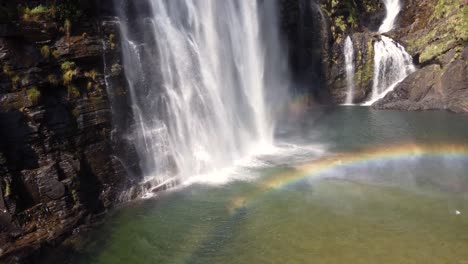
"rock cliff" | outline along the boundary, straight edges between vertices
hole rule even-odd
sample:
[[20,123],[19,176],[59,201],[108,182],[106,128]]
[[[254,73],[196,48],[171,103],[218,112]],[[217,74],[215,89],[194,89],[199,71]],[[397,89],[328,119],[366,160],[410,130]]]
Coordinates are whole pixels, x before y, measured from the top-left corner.
[[[105,13],[96,1],[71,1],[1,1],[0,6],[0,263],[27,263],[41,254],[41,249],[53,246],[72,233],[79,231],[78,227],[90,222],[95,216],[109,208],[119,197],[120,191],[130,184],[132,178],[127,176],[129,169],[137,170],[136,162],[130,163],[130,168],[124,168],[121,159],[116,159],[115,152],[125,153],[130,161],[133,151],[117,134],[119,126],[111,126],[112,121],[124,128],[127,120],[112,120],[111,111],[125,111],[125,102],[114,101],[120,104],[111,106],[109,96],[118,97],[119,93],[125,93],[125,83],[120,62],[117,25],[99,15]],[[108,93],[109,86],[114,90]]]
[[[404,46],[411,55],[418,69],[411,74],[384,98],[372,106],[378,109],[422,110],[437,109],[444,109],[456,112],[468,112],[467,54],[466,45],[468,39],[466,30],[468,21],[466,15],[468,11],[466,0],[401,0],[403,7],[398,17],[396,29],[386,34]],[[328,54],[329,61],[328,72],[328,88],[335,103],[342,103],[346,95],[346,89],[343,47],[343,40],[346,35],[352,35],[355,52],[354,60],[356,71],[355,78],[356,92],[355,99],[356,103],[362,102],[369,94],[372,86],[373,64],[373,43],[379,39],[379,35],[374,33],[384,16],[384,8],[380,1],[325,1],[321,4],[331,24],[330,48]]]
[[410,75],[391,92],[373,107],[380,109],[427,110],[432,109],[444,109],[456,112],[468,113],[468,50],[467,46],[468,36],[468,21],[467,17],[468,11],[468,0],[425,0],[421,1],[407,0],[401,14],[399,28],[389,34],[408,48],[408,52],[414,57],[414,61],[418,66],[419,70]]

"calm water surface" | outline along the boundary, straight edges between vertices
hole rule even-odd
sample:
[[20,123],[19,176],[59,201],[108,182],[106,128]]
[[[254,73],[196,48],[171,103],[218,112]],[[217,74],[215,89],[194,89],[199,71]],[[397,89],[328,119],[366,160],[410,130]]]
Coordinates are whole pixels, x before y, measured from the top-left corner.
[[162,194],[156,198],[135,202],[110,214],[103,224],[75,243],[76,251],[67,261],[73,263],[281,263],[468,263],[468,117],[444,112],[420,112],[376,111],[360,107],[315,110],[295,119],[304,121],[297,123],[293,117],[278,128],[278,141],[280,146],[294,149],[260,158],[265,165],[238,169],[239,179],[216,185],[193,184]]

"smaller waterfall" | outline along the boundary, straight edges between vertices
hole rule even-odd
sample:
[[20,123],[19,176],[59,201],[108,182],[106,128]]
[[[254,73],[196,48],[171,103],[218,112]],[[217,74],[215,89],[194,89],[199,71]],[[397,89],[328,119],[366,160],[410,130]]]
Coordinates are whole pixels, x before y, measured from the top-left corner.
[[354,75],[355,71],[354,66],[354,50],[352,41],[350,37],[351,36],[347,36],[344,47],[345,66],[346,72],[347,90],[347,94],[345,102],[346,105],[350,105],[353,104],[355,86],[354,85]]
[[395,22],[397,17],[401,10],[401,7],[400,0],[383,0],[384,3],[386,11],[386,16],[384,20],[379,29],[379,33],[384,33],[392,30],[394,27]]
[[407,75],[415,71],[415,68],[412,62],[412,58],[401,45],[397,43],[393,40],[385,36],[381,36],[381,40],[374,44],[374,62],[373,85],[372,94],[370,100],[363,105],[371,105],[383,97],[389,92],[393,90],[397,84],[403,80]]

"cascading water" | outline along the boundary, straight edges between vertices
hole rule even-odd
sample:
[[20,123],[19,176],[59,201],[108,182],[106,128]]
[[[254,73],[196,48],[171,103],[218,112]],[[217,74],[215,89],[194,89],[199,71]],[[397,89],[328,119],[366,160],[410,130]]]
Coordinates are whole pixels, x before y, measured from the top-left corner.
[[[374,43],[374,61],[373,84],[371,98],[363,105],[370,105],[383,98],[388,93],[394,89],[398,83],[405,79],[407,75],[415,71],[415,68],[412,62],[412,58],[401,45],[390,38],[382,35],[380,41]],[[379,33],[384,33],[393,29],[397,17],[401,9],[400,0],[384,0],[387,14],[382,24],[379,29]]]
[[349,105],[353,104],[354,94],[354,75],[355,71],[354,66],[354,50],[352,41],[349,35],[345,40],[344,48],[345,66],[346,72],[347,90],[347,94],[345,102],[345,104]]
[[162,182],[176,175],[181,178],[208,173],[230,166],[238,159],[263,151],[271,147],[273,142],[274,114],[272,107],[281,107],[281,98],[285,98],[288,84],[287,63],[283,58],[276,23],[276,1],[229,1],[207,0],[150,0],[140,1],[114,0],[121,24],[123,63],[129,87],[129,96],[132,104],[135,126],[132,138],[140,158],[143,171],[147,177]]
[[405,78],[409,74],[415,71],[415,67],[412,63],[412,58],[405,50],[402,46],[386,36],[381,36],[381,40],[374,44],[374,67],[373,86],[371,98],[366,104],[371,105],[383,97],[388,93],[393,90],[395,86]]
[[385,6],[386,12],[386,16],[382,24],[379,28],[379,33],[385,33],[391,31],[394,27],[395,22],[397,17],[401,10],[400,0],[383,0]]

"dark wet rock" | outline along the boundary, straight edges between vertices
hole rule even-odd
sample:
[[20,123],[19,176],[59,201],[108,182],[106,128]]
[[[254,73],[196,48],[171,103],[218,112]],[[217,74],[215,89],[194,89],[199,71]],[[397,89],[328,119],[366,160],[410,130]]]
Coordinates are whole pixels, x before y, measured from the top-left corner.
[[[70,31],[64,30],[64,21],[57,16],[35,21],[24,21],[18,14],[16,1],[6,0],[5,5],[15,11],[5,19],[2,1],[0,5],[0,263],[35,263],[43,254],[45,248],[54,247],[77,230],[78,226],[88,224],[120,200],[120,193],[139,181],[139,166],[135,151],[123,136],[131,119],[127,99],[117,99],[127,90],[123,70],[113,71],[121,62],[117,22],[104,23],[96,16],[96,9],[110,13],[109,9],[96,6],[96,1],[80,0],[78,8],[87,15],[83,19],[73,18]],[[109,96],[114,98],[123,114],[121,119],[112,120]],[[37,5],[39,1],[22,1],[31,7]],[[113,86],[107,90],[106,82]],[[107,69],[102,58],[106,58]]]
[[69,60],[86,58],[91,57],[102,57],[103,50],[103,46],[101,38],[93,36],[88,36],[75,36],[69,37],[65,36],[63,37],[55,43],[54,47],[57,51],[56,55],[58,59],[63,60]]

